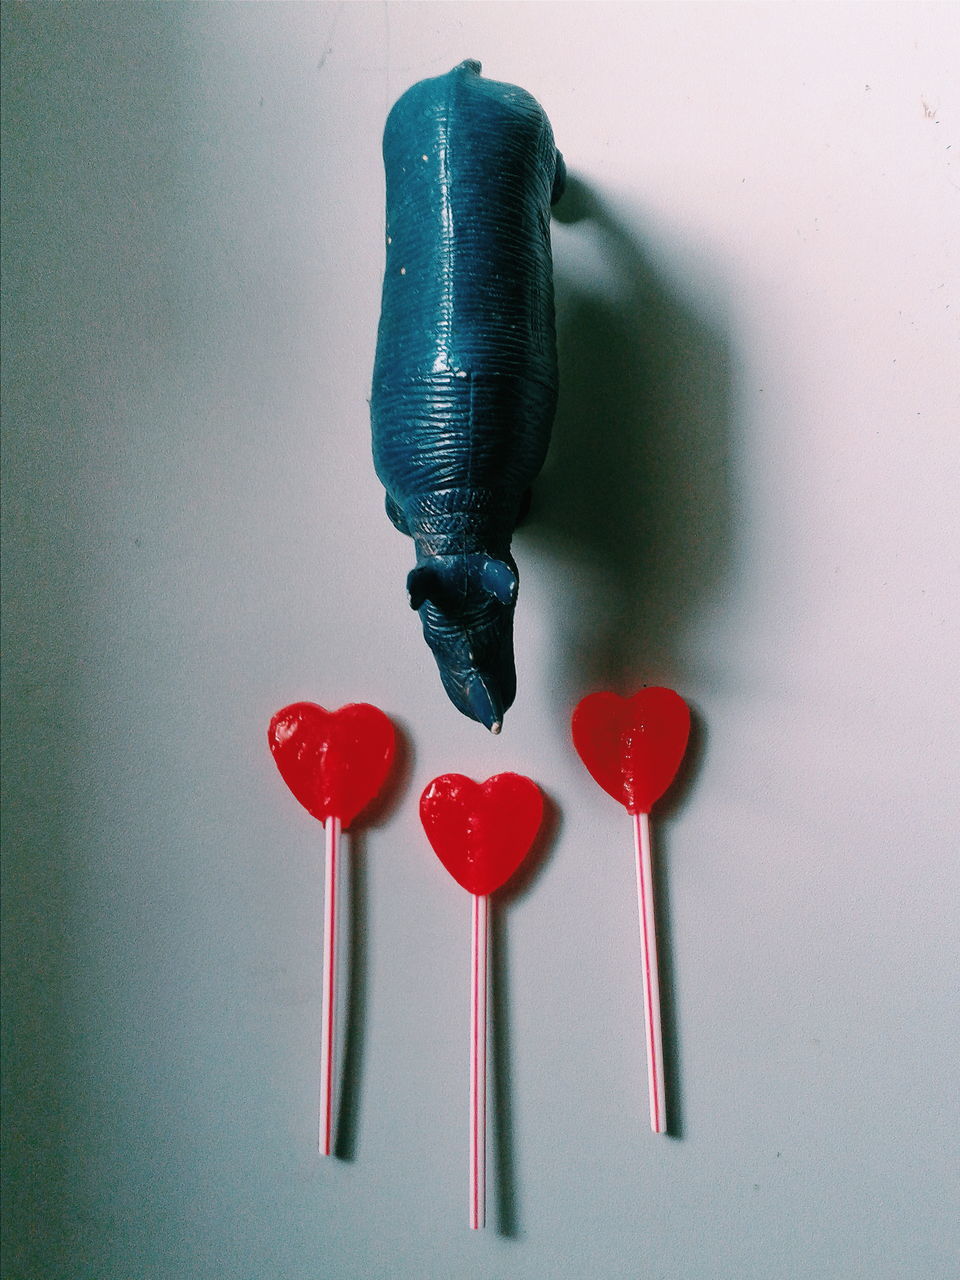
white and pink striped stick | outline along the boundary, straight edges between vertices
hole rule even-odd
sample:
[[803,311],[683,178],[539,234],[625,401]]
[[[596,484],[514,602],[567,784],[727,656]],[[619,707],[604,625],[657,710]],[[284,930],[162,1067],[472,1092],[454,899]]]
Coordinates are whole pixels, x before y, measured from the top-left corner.
[[332,1145],[334,1027],[336,1012],[337,945],[338,935],[338,861],[341,819],[329,816],[324,822],[325,844],[324,911],[320,1069],[319,1150],[321,1155],[331,1155]]
[[472,917],[470,1070],[470,1144],[469,1225],[471,1229],[484,1228],[485,1221],[486,1095],[488,956],[488,924],[489,906],[488,895],[472,894],[471,899]]
[[641,958],[650,1116],[651,1130],[656,1134],[666,1133],[665,1091],[656,930],[649,814],[637,813],[633,815],[634,825],[638,902],[641,942]]

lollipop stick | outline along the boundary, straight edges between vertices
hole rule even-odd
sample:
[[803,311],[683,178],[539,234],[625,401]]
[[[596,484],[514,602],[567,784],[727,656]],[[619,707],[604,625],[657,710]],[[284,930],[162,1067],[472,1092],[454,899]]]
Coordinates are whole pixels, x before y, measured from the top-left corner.
[[643,986],[651,1129],[656,1133],[666,1133],[663,1056],[657,952],[649,815],[645,813],[633,814],[637,871],[638,904],[640,921]]
[[324,821],[325,843],[324,917],[322,995],[322,1014],[320,1060],[320,1093],[319,1150],[321,1155],[331,1155],[333,1086],[333,1039],[335,1011],[338,857],[341,822],[338,817],[329,817]]
[[471,1229],[483,1228],[485,1220],[486,1083],[488,900],[487,895],[472,895],[471,1026],[470,1099],[470,1153],[469,1224]]

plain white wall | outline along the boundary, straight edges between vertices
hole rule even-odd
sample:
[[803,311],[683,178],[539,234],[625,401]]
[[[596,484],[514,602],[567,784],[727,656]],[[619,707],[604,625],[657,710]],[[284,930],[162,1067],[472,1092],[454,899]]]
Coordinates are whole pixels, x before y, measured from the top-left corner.
[[[957,905],[958,414],[960,9],[952,5],[445,4],[4,5],[5,1173],[9,1280],[357,1280],[467,1277],[728,1280],[948,1280],[958,1262]],[[552,454],[515,547],[523,580],[516,620],[520,696],[497,740],[452,711],[403,594],[412,546],[388,524],[370,458],[367,405],[382,275],[382,120],[404,88],[467,57],[534,92],[548,112],[574,181],[554,228],[563,388]],[[319,1008],[320,830],[283,789],[265,746],[269,715],[295,698],[379,703],[405,730],[405,768],[392,809],[354,843],[349,1044],[340,1160],[313,1153]],[[479,1237],[466,1229],[467,900],[427,849],[415,812],[420,790],[437,772],[528,772],[551,797],[552,844],[535,878],[498,913],[490,1227]],[[629,822],[583,771],[568,742],[570,707],[589,688],[673,684],[696,708],[697,745],[685,785],[657,821],[673,1137],[647,1131]]]

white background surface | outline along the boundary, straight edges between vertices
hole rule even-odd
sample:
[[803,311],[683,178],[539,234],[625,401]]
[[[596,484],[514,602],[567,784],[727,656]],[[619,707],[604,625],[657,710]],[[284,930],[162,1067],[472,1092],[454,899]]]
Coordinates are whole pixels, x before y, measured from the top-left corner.
[[[450,4],[5,6],[5,1052],[8,1280],[351,1280],[474,1277],[725,1280],[946,1280],[956,1274],[958,1109],[958,312],[960,9],[953,5]],[[367,404],[382,272],[382,122],[402,90],[467,58],[536,94],[575,178],[554,230],[563,387],[554,444],[529,525],[517,536],[519,697],[498,740],[452,711],[403,593],[413,547],[388,524],[370,458]],[[314,1155],[322,833],[285,791],[265,748],[269,715],[297,698],[379,703],[405,730],[405,772],[391,811],[355,845],[353,1029],[340,1160]],[[528,772],[550,796],[553,842],[532,883],[500,911],[489,1228],[466,1230],[468,901],[425,846],[415,802],[435,773]],[[672,684],[696,709],[697,745],[686,784],[657,822],[673,1137],[647,1130],[630,822],[584,773],[568,741],[570,707],[589,688]]]

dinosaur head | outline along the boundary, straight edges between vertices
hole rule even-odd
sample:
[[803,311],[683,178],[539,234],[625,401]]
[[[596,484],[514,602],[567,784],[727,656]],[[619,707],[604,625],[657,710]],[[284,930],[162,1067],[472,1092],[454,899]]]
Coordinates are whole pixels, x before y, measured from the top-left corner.
[[517,568],[511,559],[501,559],[482,553],[441,555],[424,558],[408,576],[407,583],[411,606],[420,613],[425,638],[436,658],[444,689],[458,710],[498,734],[506,710],[512,705],[517,687],[513,653],[513,619],[518,587]]

